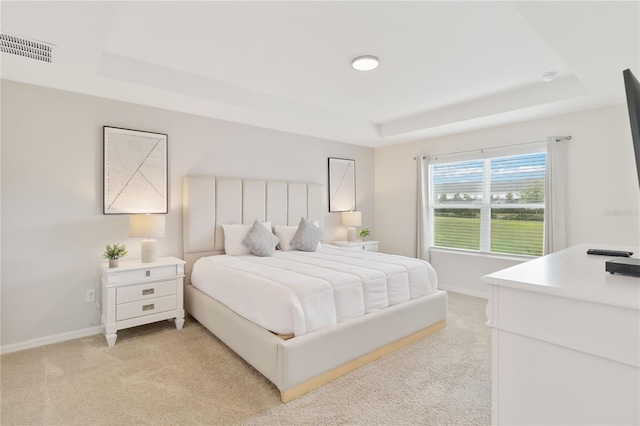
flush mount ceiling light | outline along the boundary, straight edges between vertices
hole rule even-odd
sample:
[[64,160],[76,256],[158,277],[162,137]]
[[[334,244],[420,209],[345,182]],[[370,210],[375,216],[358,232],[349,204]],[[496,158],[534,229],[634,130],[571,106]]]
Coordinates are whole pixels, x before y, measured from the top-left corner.
[[551,71],[546,73],[545,73],[540,77],[543,82],[549,82],[555,79],[557,75],[557,72],[553,71]]
[[357,57],[352,61],[352,67],[357,70],[362,71],[367,71],[372,70],[378,67],[379,61],[377,57],[369,55]]

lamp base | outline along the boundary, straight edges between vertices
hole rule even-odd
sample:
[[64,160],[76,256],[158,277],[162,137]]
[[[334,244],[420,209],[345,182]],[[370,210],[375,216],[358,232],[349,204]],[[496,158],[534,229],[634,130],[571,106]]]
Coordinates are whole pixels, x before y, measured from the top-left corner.
[[347,241],[352,242],[356,241],[356,228],[354,227],[348,227],[347,230]]
[[141,263],[153,263],[157,261],[157,247],[156,240],[152,239],[147,239],[142,241],[141,246]]

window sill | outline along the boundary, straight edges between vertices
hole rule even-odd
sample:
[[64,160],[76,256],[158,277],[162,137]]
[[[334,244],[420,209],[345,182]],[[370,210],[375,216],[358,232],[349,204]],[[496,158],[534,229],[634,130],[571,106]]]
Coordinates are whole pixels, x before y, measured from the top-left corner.
[[505,254],[485,252],[475,251],[470,250],[449,248],[439,247],[432,247],[430,246],[428,251],[442,253],[447,253],[471,256],[483,257],[488,258],[506,260],[513,261],[524,262],[536,259],[540,256],[517,255],[513,254]]

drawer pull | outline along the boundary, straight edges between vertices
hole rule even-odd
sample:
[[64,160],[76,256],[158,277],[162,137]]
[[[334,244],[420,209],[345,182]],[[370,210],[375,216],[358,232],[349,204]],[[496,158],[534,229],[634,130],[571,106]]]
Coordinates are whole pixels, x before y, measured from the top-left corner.
[[142,311],[154,310],[152,309],[154,309],[154,304],[150,304],[146,305],[143,305],[142,307]]
[[154,288],[149,288],[151,289],[143,289],[142,291],[142,295],[149,295],[154,294]]
[[152,271],[148,270],[146,272],[146,277],[150,277],[151,276],[151,272]]

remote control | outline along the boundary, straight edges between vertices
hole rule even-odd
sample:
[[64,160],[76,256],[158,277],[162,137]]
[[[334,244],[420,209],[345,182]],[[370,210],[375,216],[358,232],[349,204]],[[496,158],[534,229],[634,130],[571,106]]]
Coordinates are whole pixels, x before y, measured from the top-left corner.
[[599,249],[588,249],[587,254],[598,255],[610,256],[615,257],[630,257],[633,253],[634,252],[624,251],[613,250]]

